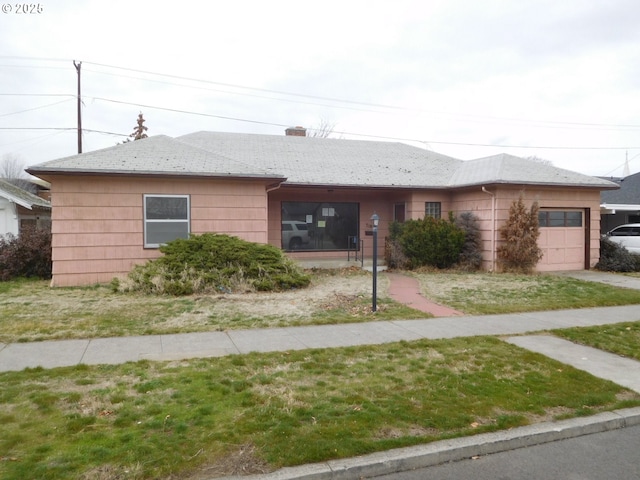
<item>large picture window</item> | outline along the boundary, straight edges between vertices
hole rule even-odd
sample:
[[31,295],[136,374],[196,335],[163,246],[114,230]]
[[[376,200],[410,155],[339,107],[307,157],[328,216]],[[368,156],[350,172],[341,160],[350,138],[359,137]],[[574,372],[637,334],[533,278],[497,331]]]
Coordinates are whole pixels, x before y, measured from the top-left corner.
[[190,231],[190,200],[188,195],[144,195],[144,246],[147,248],[158,248],[160,245],[179,238],[188,238]]
[[358,236],[359,205],[355,203],[311,202],[282,202],[282,248],[287,251],[304,250],[309,251],[316,250],[345,250],[349,248],[349,242]]

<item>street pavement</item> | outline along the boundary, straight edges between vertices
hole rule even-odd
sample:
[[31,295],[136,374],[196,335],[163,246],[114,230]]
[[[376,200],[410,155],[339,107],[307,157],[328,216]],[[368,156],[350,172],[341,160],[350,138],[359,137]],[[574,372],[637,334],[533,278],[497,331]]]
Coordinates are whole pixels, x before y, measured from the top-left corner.
[[[51,368],[76,365],[115,364],[139,360],[162,361],[212,357],[253,352],[265,352],[380,344],[404,340],[437,339],[483,335],[493,335],[520,347],[538,352],[602,378],[610,380],[640,393],[640,362],[579,345],[545,334],[532,334],[559,328],[600,325],[640,320],[640,305],[520,313],[504,315],[464,316],[333,325],[161,335],[0,344],[0,372],[15,371],[36,367]],[[591,417],[539,424],[522,428],[379,453],[362,457],[280,470],[271,474],[254,476],[258,479],[345,479],[379,475],[528,446],[569,437],[640,424],[640,408],[605,413]],[[621,287],[640,289],[640,278],[586,271],[561,273],[585,280],[612,284]]]
[[640,462],[637,457],[640,450],[640,425],[566,439],[494,454],[474,457],[459,461],[381,476],[375,476],[376,480],[507,480],[589,480],[640,479]]

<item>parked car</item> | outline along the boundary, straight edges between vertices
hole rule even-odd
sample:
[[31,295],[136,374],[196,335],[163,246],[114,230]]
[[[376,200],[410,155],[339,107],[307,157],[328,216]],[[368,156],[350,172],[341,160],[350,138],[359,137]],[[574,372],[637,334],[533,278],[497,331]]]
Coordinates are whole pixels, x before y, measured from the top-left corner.
[[640,223],[636,223],[632,224],[627,224],[618,226],[606,233],[606,235],[610,241],[614,242],[623,246],[630,252],[636,254],[640,254]]
[[282,247],[289,250],[297,250],[310,243],[310,237],[307,223],[299,221],[282,221]]

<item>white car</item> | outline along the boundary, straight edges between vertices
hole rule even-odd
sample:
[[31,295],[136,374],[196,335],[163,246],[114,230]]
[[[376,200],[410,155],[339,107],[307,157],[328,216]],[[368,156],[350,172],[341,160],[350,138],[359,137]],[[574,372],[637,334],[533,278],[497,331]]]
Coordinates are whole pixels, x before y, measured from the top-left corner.
[[606,236],[613,242],[623,246],[631,253],[640,254],[640,223],[633,224],[627,224],[616,227],[607,233]]
[[310,243],[310,239],[308,227],[306,223],[299,221],[282,221],[282,248],[289,250],[297,250]]

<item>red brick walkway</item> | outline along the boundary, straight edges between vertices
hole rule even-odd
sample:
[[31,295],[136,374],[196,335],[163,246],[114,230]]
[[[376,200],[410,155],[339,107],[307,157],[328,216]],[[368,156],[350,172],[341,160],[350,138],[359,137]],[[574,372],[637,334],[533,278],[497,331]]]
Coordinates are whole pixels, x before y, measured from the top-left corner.
[[389,295],[393,300],[406,305],[414,309],[429,313],[436,317],[460,316],[465,314],[464,313],[448,307],[433,302],[421,295],[418,280],[409,276],[395,273],[385,272],[385,275],[389,278],[390,284],[388,290]]

